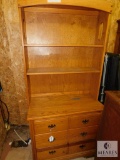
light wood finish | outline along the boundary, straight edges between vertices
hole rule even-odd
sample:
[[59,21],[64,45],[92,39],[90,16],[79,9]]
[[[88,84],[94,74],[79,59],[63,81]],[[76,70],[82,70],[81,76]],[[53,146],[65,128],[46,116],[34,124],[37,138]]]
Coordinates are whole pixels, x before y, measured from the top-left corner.
[[72,153],[70,154],[74,153],[73,154],[79,152],[85,152],[83,151],[94,149],[96,146],[96,142],[94,141],[90,142],[87,142],[89,143],[83,142],[84,143],[81,142],[80,144],[70,145],[69,148],[69,153]]
[[69,0],[61,0],[57,2],[59,3],[55,3],[55,0],[53,3],[46,0],[40,0],[42,1],[36,0],[34,0],[34,2],[31,0],[26,0],[28,1],[22,0],[18,0],[18,3],[19,7],[30,6],[38,5],[42,4],[40,5],[47,4],[55,4],[60,5],[58,4],[62,5],[66,5],[77,6],[87,7],[90,8],[94,8],[100,10],[106,11],[107,12],[111,12],[112,8],[111,3],[107,2],[103,0],[98,1],[94,0],[73,0],[75,1]]
[[[101,59],[101,52],[103,52],[103,48],[99,47],[101,48],[88,47],[84,46],[86,47],[27,47],[27,51],[25,52],[27,59],[28,65],[28,69],[35,68],[47,69],[52,68],[54,71],[54,68],[56,68],[60,70],[65,68],[71,70],[68,68],[77,68],[80,70],[84,69],[88,70],[89,68],[92,69],[99,69],[100,71]],[[94,60],[93,58],[94,56]]]
[[77,129],[70,129],[69,132],[69,143],[80,142],[78,141],[83,141],[91,139],[95,139],[96,138],[96,134],[98,129],[98,126],[88,126],[90,127],[86,127]]
[[45,8],[40,7],[42,8],[34,7],[31,7],[23,9],[26,11],[24,12],[33,12],[31,13],[35,12],[46,13],[51,13],[62,14],[60,13],[65,14],[73,14],[78,15],[76,14],[80,15],[78,14],[83,15],[89,15],[93,16],[97,15],[98,17],[99,12],[97,11],[93,11],[95,12],[91,11],[83,10],[69,9],[64,9],[64,10],[60,8],[59,9],[57,8],[58,9],[54,8],[47,8],[43,7]]
[[[86,93],[90,94],[90,91],[91,85],[90,81],[92,81],[92,76],[95,74],[86,73],[88,74],[83,73],[84,74],[68,74],[50,75],[38,75],[30,76],[30,90],[32,95],[35,94],[52,93],[60,93],[72,92],[74,93],[75,91],[80,92],[85,94]],[[97,74],[96,77],[96,82],[99,78],[99,74]],[[96,87],[98,86],[94,86],[94,88]]]
[[41,152],[37,152],[37,156],[38,160],[42,160],[51,159],[57,157],[63,156],[67,154],[68,154],[68,147],[63,147],[65,148],[53,149]]
[[45,120],[39,121],[41,120],[36,120],[34,121],[35,135],[40,134],[51,132],[62,131],[63,130],[67,130],[68,128],[68,118],[58,118],[60,119],[55,119]]
[[95,140],[100,121],[103,108],[102,104],[98,102],[98,96],[101,77],[102,73],[102,69],[107,39],[109,16],[109,12],[111,12],[111,4],[102,0],[95,1],[95,0],[52,0],[26,0],[28,1],[18,0],[20,15],[22,39],[22,43],[25,60],[25,73],[27,78],[29,101],[29,109],[27,118],[30,123],[30,127],[32,143],[33,155],[33,160],[67,160],[83,156],[93,156],[95,153]]
[[[95,100],[86,95],[87,96],[77,95],[62,95],[60,96],[49,96],[41,97],[31,98],[30,108],[28,114],[28,120],[35,120],[39,119],[57,117],[55,118],[62,116],[72,115],[81,113],[85,114],[89,113],[93,114],[93,118],[95,113],[96,116],[99,115],[99,112],[101,112],[103,108],[103,105]],[[78,123],[80,122],[76,122],[76,124]],[[85,117],[82,115],[81,115],[81,116]],[[70,122],[71,124],[73,123],[71,122]],[[91,118],[92,120],[92,115]],[[98,113],[96,113],[97,111]],[[97,121],[97,118],[96,119]]]
[[118,20],[117,21],[117,30],[115,42],[114,51],[115,54],[120,54],[120,19]]
[[[89,150],[88,151],[78,152],[78,153],[74,153],[74,154],[67,154],[63,156],[52,158],[50,160],[70,160],[74,158],[77,158],[77,157],[92,157],[95,154],[95,149]],[[40,160],[40,159],[37,159]],[[39,153],[38,153],[39,154]],[[40,157],[39,158],[40,158]]]
[[[80,15],[58,14],[42,13],[36,12],[38,13],[25,12],[26,36],[25,34],[26,40],[24,41],[28,44],[34,44],[53,45],[54,43],[64,45],[77,45],[84,44],[93,45],[95,40],[95,36],[96,30],[95,30],[97,23],[97,15],[92,16],[90,15]],[[86,19],[85,23],[84,20],[84,19]],[[46,33],[50,33],[46,35]],[[87,27],[83,27],[86,26],[87,24]],[[80,24],[83,23],[82,25]],[[79,28],[78,26],[79,24]],[[37,37],[36,35],[37,33]]]
[[[37,135],[35,137],[36,144],[36,148],[38,149],[42,148],[40,149],[45,148],[56,146],[65,145],[68,143],[68,136],[66,135],[68,135],[67,131],[58,131],[60,132],[55,132]],[[54,138],[53,142],[50,142],[49,139],[52,135]]]
[[43,75],[46,74],[44,75],[51,74],[49,75],[54,74],[65,74],[80,73],[90,73],[88,72],[93,73],[99,73],[100,71],[93,68],[89,68],[85,67],[87,68],[80,68],[82,69],[76,68],[62,68],[64,69],[60,68],[32,68],[28,69],[27,75],[40,75],[41,74]]
[[24,46],[31,47],[89,47],[100,48],[105,47],[103,45],[99,45],[85,44],[26,44],[25,42]]
[[96,125],[99,124],[101,116],[101,113],[94,113],[96,114],[90,113],[92,114],[89,113],[87,114],[84,115],[84,114],[80,116],[79,115],[75,116],[72,116],[69,121],[69,128],[76,128],[87,127],[92,125]]

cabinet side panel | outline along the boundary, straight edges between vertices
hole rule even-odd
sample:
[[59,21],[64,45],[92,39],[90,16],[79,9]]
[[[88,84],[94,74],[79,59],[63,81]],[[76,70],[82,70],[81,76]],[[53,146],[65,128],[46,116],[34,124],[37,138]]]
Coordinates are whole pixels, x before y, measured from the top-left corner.
[[32,142],[32,152],[33,160],[37,160],[36,149],[36,147],[34,135],[34,122],[33,121],[29,121],[30,131],[31,138]]
[[[91,82],[91,95],[96,99],[98,99],[99,90],[100,86],[101,79],[103,66],[104,58],[106,50],[106,44],[108,36],[109,20],[110,15],[108,13],[104,12],[101,11],[99,16],[98,23],[98,28],[97,26],[98,30],[96,35],[96,42],[94,43],[99,44],[103,43],[103,50],[101,50],[101,55],[97,57],[97,53],[95,49],[94,53],[94,57],[98,59],[100,59],[100,63],[98,63],[99,65],[100,73],[98,78],[97,80],[94,76],[94,81],[93,81],[94,83]],[[95,66],[97,64],[98,60],[95,63],[94,61]],[[96,85],[96,89],[94,89],[95,83]]]
[[27,58],[25,53],[24,42],[24,28],[23,24],[24,26],[23,20],[24,22],[24,12],[22,8],[19,8],[19,12],[20,24],[21,33],[22,47],[23,56],[24,70],[24,76],[26,88],[26,94],[28,105],[29,103],[29,83],[26,76],[27,66],[27,62],[26,64]]

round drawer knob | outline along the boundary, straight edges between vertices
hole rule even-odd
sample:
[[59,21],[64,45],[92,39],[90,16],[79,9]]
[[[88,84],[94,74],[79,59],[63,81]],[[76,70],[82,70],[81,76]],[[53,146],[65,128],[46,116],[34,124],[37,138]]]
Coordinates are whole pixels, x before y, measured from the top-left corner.
[[48,140],[50,142],[54,142],[55,140],[56,139],[52,136],[50,136]]

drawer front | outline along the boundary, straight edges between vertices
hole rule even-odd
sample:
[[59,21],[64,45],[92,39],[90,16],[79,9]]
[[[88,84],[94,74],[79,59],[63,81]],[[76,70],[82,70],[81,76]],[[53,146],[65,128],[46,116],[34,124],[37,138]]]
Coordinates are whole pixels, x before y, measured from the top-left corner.
[[91,126],[93,127],[89,126],[91,127],[87,127],[76,129],[70,129],[69,132],[69,143],[72,143],[82,141],[91,139],[95,139],[97,135],[98,126]]
[[86,127],[84,126],[98,125],[100,121],[101,115],[101,113],[91,113],[93,114],[88,114],[84,115],[74,116],[70,117],[69,122],[69,128],[73,129],[72,128]]
[[36,146],[36,148],[44,148],[51,147],[55,146],[64,145],[68,143],[68,140],[67,136],[68,138],[67,133],[68,135],[67,131],[61,131],[63,132],[59,131],[61,132],[55,132],[49,133],[38,135],[35,136]]
[[34,122],[35,135],[40,134],[47,133],[53,131],[53,132],[58,131],[67,130],[68,128],[68,118],[57,118],[59,119],[54,119],[42,121],[36,120]]
[[65,148],[54,149],[41,152],[37,152],[37,160],[43,160],[55,158],[60,156],[64,156],[64,155],[68,154],[68,147],[63,147]]
[[88,150],[95,149],[96,147],[96,142],[91,142],[87,143],[83,143],[71,146],[69,146],[69,154],[77,153],[78,152],[82,152]]

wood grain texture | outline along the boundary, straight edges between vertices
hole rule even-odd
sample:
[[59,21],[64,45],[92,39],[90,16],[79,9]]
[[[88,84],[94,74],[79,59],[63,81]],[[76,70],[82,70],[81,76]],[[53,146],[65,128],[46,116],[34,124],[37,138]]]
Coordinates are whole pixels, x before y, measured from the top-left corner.
[[28,75],[46,75],[51,74],[49,75],[54,74],[58,74],[56,75],[61,74],[68,74],[83,73],[99,73],[100,71],[93,68],[87,67],[85,68],[80,68],[82,69],[78,68],[32,68],[28,69],[27,74]]
[[[72,154],[66,154],[66,155],[54,158],[49,159],[51,160],[69,160],[74,158],[85,157],[93,157],[95,154],[96,150],[95,149],[91,149],[91,150],[80,152]],[[39,160],[39,159],[38,158],[38,160]]]
[[82,141],[93,139],[96,139],[97,133],[96,135],[98,128],[98,126],[91,126],[87,127],[74,129],[70,129],[69,132],[69,143],[72,143]]
[[[120,133],[119,135],[120,130],[119,125],[120,127],[120,91],[106,91],[106,97],[104,105],[105,105],[103,112],[103,113],[100,125],[98,132],[97,140],[100,141],[107,141],[109,139],[112,141],[116,141],[116,139],[118,143],[117,145],[118,149],[117,151],[118,157],[114,158],[115,159],[119,159],[120,151]],[[112,160],[113,158],[111,157],[107,157],[104,159],[108,160]],[[96,157],[95,160],[100,160],[100,157]]]
[[100,11],[85,10],[83,10],[81,9],[82,10],[78,9],[80,10],[73,8],[68,8],[70,9],[62,8],[58,7],[60,6],[55,6],[57,7],[53,6],[52,9],[49,5],[48,8],[44,6],[42,7],[43,6],[39,7],[28,7],[23,10],[26,12],[34,12],[47,13],[51,13],[62,14],[60,13],[65,14],[70,14],[75,15],[73,14],[77,15],[78,14],[83,15],[87,15],[96,16],[94,15],[98,16],[99,12]]
[[45,159],[43,160],[50,159],[58,157],[63,156],[67,154],[68,154],[68,147],[64,147],[64,148],[55,149],[57,148],[49,150],[41,152],[37,152],[37,156],[38,160],[42,160]]
[[[62,131],[49,133],[37,135],[35,136],[36,146],[37,149],[41,149],[55,146],[66,145],[68,142],[68,136],[67,129],[66,131]],[[49,137],[50,137],[53,136],[54,137],[54,141],[53,142],[49,142]]]
[[97,17],[99,16],[95,15],[91,16],[92,15],[82,15],[78,14],[74,15],[66,14],[60,14],[32,12],[25,12],[25,24],[26,34],[26,38],[25,42],[28,44],[44,44],[42,45],[48,44],[46,45],[53,44],[70,44],[74,45],[79,44],[94,44],[95,38],[96,29],[97,21]]
[[53,2],[49,3],[48,2],[47,0],[43,0],[39,1],[40,0],[34,0],[34,2],[31,0],[23,1],[25,0],[18,0],[18,5],[19,7],[30,6],[38,5],[43,4],[41,5],[45,4],[50,4],[65,5],[80,6],[85,7],[92,8],[105,11],[107,12],[111,12],[112,7],[110,2],[108,2],[101,0],[98,1],[94,0],[84,0],[78,1],[80,0],[73,0],[75,1],[69,0],[70,1],[66,0],[63,0],[59,2],[61,3],[57,3]]
[[[93,113],[89,114],[74,116],[70,117],[69,122],[69,128],[77,128],[86,127],[94,125],[98,125],[100,122],[101,117],[101,113],[96,113],[92,114]],[[87,122],[84,122],[85,121]]]
[[72,145],[69,146],[69,153],[73,154],[79,152],[85,152],[83,151],[94,149],[96,147],[96,143],[94,141],[92,142],[81,142],[80,144]]
[[37,68],[60,68],[58,69],[65,68],[87,68],[92,67],[98,69],[102,68],[101,67],[101,53],[103,50],[103,48],[89,47],[27,47],[25,54],[27,57],[28,68],[26,69]]
[[[30,91],[32,95],[37,94],[55,93],[64,93],[62,94],[69,92],[80,92],[84,94],[85,93],[90,93],[91,83],[93,83],[92,80],[92,74],[88,72],[89,73],[83,73],[79,74],[73,73],[75,74],[63,74],[45,75],[47,74],[41,75],[34,75],[30,76]],[[99,74],[97,73],[92,73],[97,75],[95,76],[98,77],[99,77]],[[93,89],[95,89],[96,85],[95,85]]]
[[[79,143],[91,141],[95,140],[101,115],[104,106],[96,100],[98,95],[100,79],[102,71],[101,68],[103,60],[106,42],[106,35],[108,19],[108,15],[110,11],[111,6],[103,6],[109,3],[101,3],[101,1],[82,1],[75,0],[74,2],[65,0],[59,3],[54,3],[42,0],[39,5],[37,0],[34,1],[34,5],[31,0],[24,2],[21,0],[20,5],[32,5],[23,9],[24,13],[22,17],[24,40],[24,51],[26,60],[27,72],[27,77],[29,82],[30,98],[30,105],[27,119],[32,122],[33,138],[35,151],[33,150],[37,156],[37,160],[42,159],[69,159],[84,155],[89,155],[95,153],[93,142],[91,148],[89,144],[84,151],[78,148]],[[69,150],[69,147],[73,147],[73,152]],[[49,141],[52,135],[53,140]],[[52,157],[49,155],[52,154]]]
[[92,111],[94,115],[95,111],[99,113],[100,112],[103,110],[103,105],[99,102],[98,102],[90,97],[91,96],[73,95],[62,95],[60,96],[50,96],[34,98],[31,98],[30,108],[29,109],[28,116],[28,120],[37,119],[35,120],[40,119],[49,118],[65,116],[69,115],[82,114],[92,113]]
[[33,121],[29,121],[30,131],[31,138],[32,142],[32,154],[33,152],[32,156],[34,160],[38,159],[37,158],[36,149],[35,139],[34,134],[34,122]]
[[34,123],[35,135],[42,134],[50,132],[52,133],[53,132],[65,130],[69,129],[68,128],[68,118],[67,117],[65,118],[54,119],[42,120],[43,121],[35,120]]

